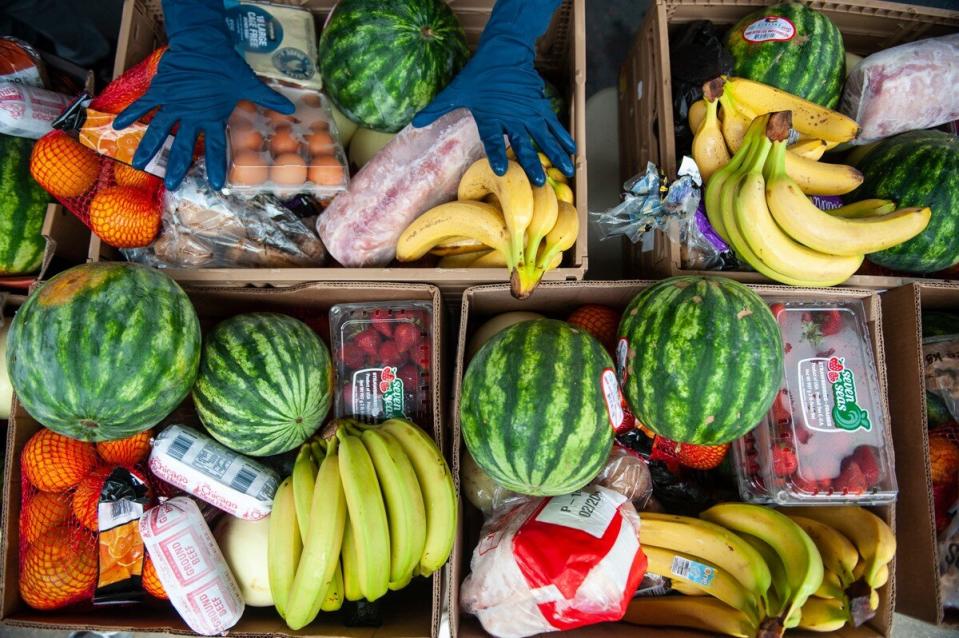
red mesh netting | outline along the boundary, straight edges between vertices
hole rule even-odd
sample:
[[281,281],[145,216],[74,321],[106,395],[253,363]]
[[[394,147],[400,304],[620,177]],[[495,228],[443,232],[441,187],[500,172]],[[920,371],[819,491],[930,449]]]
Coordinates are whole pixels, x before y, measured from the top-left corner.
[[959,424],[952,422],[937,427],[929,430],[929,447],[934,506],[937,532],[941,532],[949,524],[950,518],[948,513],[951,508],[959,499]]
[[[163,189],[162,180],[93,151],[65,132],[54,130],[36,142],[29,167],[35,180],[108,244],[118,247],[135,247],[148,245],[159,232]],[[109,84],[101,94],[92,100],[90,108],[103,113],[118,114],[145,93],[151,82],[165,48],[161,48]],[[123,142],[119,140],[104,140],[104,147]]]
[[98,575],[97,506],[103,483],[116,466],[123,465],[148,484],[154,497],[161,482],[148,474],[146,461],[150,448],[151,430],[126,439],[96,444],[78,441],[42,428],[26,444],[21,454],[21,511],[19,521],[19,586],[22,600],[35,609],[48,610],[90,601],[95,589]]

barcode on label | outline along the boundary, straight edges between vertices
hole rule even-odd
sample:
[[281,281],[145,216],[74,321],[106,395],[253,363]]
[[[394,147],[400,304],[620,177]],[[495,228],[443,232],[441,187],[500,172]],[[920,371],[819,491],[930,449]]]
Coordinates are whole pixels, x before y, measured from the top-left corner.
[[185,455],[193,444],[194,439],[184,434],[178,434],[170,446],[168,452],[170,456],[182,461]]
[[233,479],[230,486],[239,491],[246,493],[257,476],[255,472],[249,468],[244,466],[239,471]]
[[117,501],[112,503],[111,504],[111,516],[114,518],[118,518],[132,511],[133,508],[131,503],[127,501]]
[[695,584],[705,587],[709,587],[716,573],[716,569],[708,565],[687,559],[677,555],[672,558],[671,569],[672,575],[685,579]]
[[139,519],[143,511],[143,505],[127,500],[119,500],[121,501],[104,502],[98,503],[98,527],[100,531],[105,531],[132,521]]

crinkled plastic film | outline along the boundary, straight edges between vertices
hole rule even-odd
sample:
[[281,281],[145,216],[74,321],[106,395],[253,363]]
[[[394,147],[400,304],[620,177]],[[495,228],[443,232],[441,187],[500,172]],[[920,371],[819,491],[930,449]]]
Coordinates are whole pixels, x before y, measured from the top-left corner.
[[212,189],[206,181],[202,163],[198,163],[183,180],[179,189],[166,192],[163,199],[163,223],[157,239],[149,247],[122,251],[128,260],[159,268],[229,268],[262,267],[275,268],[314,267],[324,264],[326,254],[323,245],[315,233],[311,219],[301,220],[275,196],[263,194],[248,198],[225,194]]
[[862,129],[854,144],[867,144],[902,132],[933,127],[959,119],[959,33],[904,44],[878,52],[864,59],[848,75],[844,88],[840,110],[857,121]]

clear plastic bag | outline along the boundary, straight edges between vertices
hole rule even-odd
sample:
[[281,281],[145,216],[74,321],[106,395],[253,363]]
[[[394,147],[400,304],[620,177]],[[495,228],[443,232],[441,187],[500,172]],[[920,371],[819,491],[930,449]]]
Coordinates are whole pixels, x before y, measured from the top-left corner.
[[839,110],[856,120],[862,129],[854,144],[865,144],[906,131],[929,128],[959,119],[959,33],[904,44],[878,52],[866,58],[855,67],[847,77]]
[[925,338],[923,342],[923,350],[925,369],[925,381],[927,394],[931,394],[941,400],[954,420],[959,420],[959,335],[944,335]]
[[202,163],[198,163],[184,179],[179,190],[166,192],[164,196],[162,228],[156,240],[148,247],[122,251],[128,260],[159,268],[233,268],[254,267],[277,268],[321,266],[325,260],[325,251],[309,220],[301,220],[272,195],[264,194],[248,199],[224,194],[212,189],[206,180]]

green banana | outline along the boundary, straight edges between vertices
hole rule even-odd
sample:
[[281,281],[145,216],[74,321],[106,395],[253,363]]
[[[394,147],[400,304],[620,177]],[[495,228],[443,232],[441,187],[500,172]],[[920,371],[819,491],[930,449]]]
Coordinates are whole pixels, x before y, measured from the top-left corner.
[[305,542],[309,532],[310,510],[314,491],[315,479],[318,471],[312,453],[310,443],[306,442],[299,450],[292,472],[292,484],[297,516],[297,522],[299,527],[301,539]]
[[282,481],[275,494],[273,504],[268,535],[268,572],[271,592],[275,606],[280,616],[285,618],[288,598],[302,550],[301,536],[297,523],[291,477],[288,477]]

